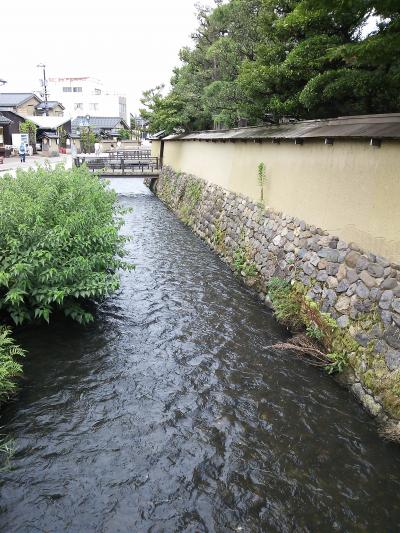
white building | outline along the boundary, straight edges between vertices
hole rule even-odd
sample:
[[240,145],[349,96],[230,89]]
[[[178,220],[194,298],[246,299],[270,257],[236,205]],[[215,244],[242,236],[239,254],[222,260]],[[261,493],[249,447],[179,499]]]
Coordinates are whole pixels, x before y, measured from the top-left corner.
[[65,115],[73,118],[77,116],[83,116],[120,117],[127,122],[127,110],[126,97],[122,95],[106,89],[101,81],[95,78],[89,77],[66,77],[64,78],[49,78],[47,86],[50,100],[59,100],[65,108]]

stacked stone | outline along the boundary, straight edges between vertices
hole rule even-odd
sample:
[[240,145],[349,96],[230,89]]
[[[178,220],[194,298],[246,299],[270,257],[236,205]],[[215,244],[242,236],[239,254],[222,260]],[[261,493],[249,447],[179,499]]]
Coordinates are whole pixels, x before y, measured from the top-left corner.
[[[259,290],[264,298],[266,294],[267,283],[274,275],[288,280],[296,279],[309,288],[308,296],[319,303],[321,310],[333,316],[341,328],[347,327],[353,319],[361,318],[374,309],[378,310],[383,327],[375,327],[368,331],[356,331],[355,338],[363,347],[374,340],[377,352],[384,355],[387,366],[390,371],[400,368],[400,266],[392,263],[381,257],[365,252],[353,243],[347,243],[323,230],[291,216],[282,214],[270,209],[265,209],[246,198],[194,177],[183,174],[176,174],[167,166],[158,180],[157,192],[163,200],[163,178],[174,182],[174,196],[169,198],[169,206],[177,213],[188,181],[198,180],[202,185],[202,196],[192,213],[192,229],[222,256],[226,262],[232,264],[235,252],[241,245],[245,247],[259,274]],[[215,242],[216,231],[222,236],[222,242]]]

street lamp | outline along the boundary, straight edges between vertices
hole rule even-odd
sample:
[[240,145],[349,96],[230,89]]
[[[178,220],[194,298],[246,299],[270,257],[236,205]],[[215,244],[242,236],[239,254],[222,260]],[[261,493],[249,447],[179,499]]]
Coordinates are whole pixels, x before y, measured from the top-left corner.
[[45,68],[46,66],[43,64],[38,64],[37,67],[43,69],[43,85],[44,89],[45,109],[45,115],[48,116],[48,105],[47,84]]

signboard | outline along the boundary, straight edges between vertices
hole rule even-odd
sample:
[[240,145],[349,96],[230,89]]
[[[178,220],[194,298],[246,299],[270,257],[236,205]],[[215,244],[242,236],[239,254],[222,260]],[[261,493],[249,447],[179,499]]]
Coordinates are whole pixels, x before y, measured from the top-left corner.
[[29,134],[27,133],[20,133],[14,134],[13,132],[12,137],[12,144],[15,149],[19,149],[21,143],[28,144],[29,144]]

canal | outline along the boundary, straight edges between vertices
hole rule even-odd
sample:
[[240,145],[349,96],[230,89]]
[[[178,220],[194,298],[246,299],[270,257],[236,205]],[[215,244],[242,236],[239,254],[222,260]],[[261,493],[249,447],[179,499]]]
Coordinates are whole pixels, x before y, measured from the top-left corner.
[[66,322],[21,332],[18,339],[30,353],[25,362],[25,379],[19,396],[3,411],[1,432],[13,438],[16,452],[10,469],[0,473],[0,530],[6,532],[319,532],[394,532],[400,529],[400,449],[379,439],[375,424],[349,395],[324,374],[289,355],[273,352],[267,346],[285,338],[286,332],[277,325],[270,312],[257,301],[222,262],[145,188],[139,180],[113,177],[112,182],[125,206],[132,208],[123,231],[133,237],[129,247],[129,259],[136,264],[136,270],[122,274],[121,290],[99,306],[95,323],[85,328]]

